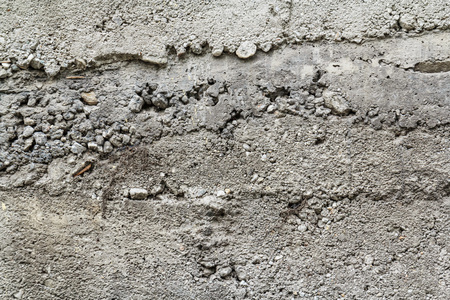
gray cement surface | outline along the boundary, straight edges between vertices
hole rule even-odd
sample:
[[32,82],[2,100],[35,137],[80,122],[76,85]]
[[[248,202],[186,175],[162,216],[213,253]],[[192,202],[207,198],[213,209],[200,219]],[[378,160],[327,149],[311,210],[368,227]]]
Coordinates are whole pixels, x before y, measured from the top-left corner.
[[196,1],[82,1],[3,1],[0,5],[0,229],[0,299],[450,299],[450,175],[450,64],[449,5],[447,1],[315,1]]

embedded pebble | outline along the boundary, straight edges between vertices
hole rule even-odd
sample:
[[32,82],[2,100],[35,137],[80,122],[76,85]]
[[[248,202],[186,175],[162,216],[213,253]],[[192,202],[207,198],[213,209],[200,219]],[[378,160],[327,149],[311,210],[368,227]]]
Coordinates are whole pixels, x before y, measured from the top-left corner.
[[129,190],[129,194],[131,198],[131,199],[138,200],[143,200],[147,198],[148,196],[148,192],[146,189],[140,188],[132,188]]
[[12,74],[10,72],[4,69],[0,68],[0,79],[3,79],[8,77]]
[[30,126],[26,126],[23,131],[22,136],[25,138],[32,136],[34,132],[34,128]]
[[98,104],[98,100],[94,92],[90,92],[88,93],[81,93],[81,97],[84,102],[89,105],[96,105]]
[[80,154],[86,151],[86,148],[82,145],[77,142],[74,142],[71,147],[71,152],[75,154]]
[[246,59],[251,57],[254,55],[255,55],[257,48],[255,44],[249,41],[246,41],[242,43],[241,44],[236,51],[236,55],[240,58],[242,59]]
[[220,190],[217,192],[217,196],[220,197],[225,197],[226,196],[226,192],[222,190]]
[[298,226],[297,230],[301,232],[306,232],[307,230],[307,226],[304,224],[302,224]]
[[266,53],[270,51],[272,47],[272,43],[271,42],[268,42],[261,44],[259,48],[264,52],[266,52]]
[[152,102],[154,106],[160,109],[164,109],[168,107],[168,103],[169,104],[167,100],[162,94],[158,94],[157,96],[152,98]]
[[33,134],[34,140],[36,144],[41,145],[45,145],[45,144],[47,141],[47,137],[45,133],[41,132],[37,132]]
[[103,146],[104,151],[105,153],[109,153],[113,151],[113,147],[109,141],[106,141]]
[[230,267],[226,267],[219,270],[219,275],[223,278],[227,277],[228,276],[232,273],[232,268]]
[[221,44],[221,46],[215,46],[212,50],[212,55],[216,57],[217,57],[221,56],[224,50],[224,48]]

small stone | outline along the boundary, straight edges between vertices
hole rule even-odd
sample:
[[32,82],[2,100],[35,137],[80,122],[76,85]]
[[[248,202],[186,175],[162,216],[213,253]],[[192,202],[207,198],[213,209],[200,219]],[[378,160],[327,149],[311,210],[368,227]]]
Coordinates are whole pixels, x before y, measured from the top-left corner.
[[75,116],[72,112],[67,112],[63,114],[63,118],[66,120],[72,120],[76,117]]
[[379,130],[382,129],[382,124],[380,118],[381,117],[377,117],[370,120],[371,124],[371,125],[375,130]]
[[77,142],[74,142],[71,147],[71,149],[70,149],[72,153],[76,154],[80,154],[86,151],[86,148]]
[[146,189],[138,188],[131,188],[129,192],[131,199],[138,200],[142,200],[146,199],[148,195],[148,191]]
[[18,292],[13,294],[14,298],[18,299],[22,299],[24,293],[22,289],[21,288]]
[[254,256],[251,262],[254,264],[259,264],[261,263],[261,259],[260,257],[256,255],[257,256]]
[[305,199],[309,199],[313,197],[314,193],[313,190],[307,190],[302,193],[302,197]]
[[301,232],[306,232],[307,230],[307,226],[304,224],[302,224],[298,226],[297,230]]
[[98,149],[98,144],[94,142],[89,142],[88,145],[88,149],[93,151],[97,151]]
[[217,192],[217,196],[220,197],[225,197],[226,195],[225,191],[221,190]]
[[136,95],[134,95],[130,101],[128,105],[128,107],[132,112],[137,113],[141,111],[143,107],[144,103],[144,101],[140,96]]
[[188,99],[187,95],[183,95],[183,97],[181,97],[181,102],[184,104],[188,104],[189,102],[189,97]]
[[29,151],[33,145],[34,142],[33,138],[29,138],[31,139],[26,139],[24,143],[23,150],[25,151]]
[[23,131],[22,136],[26,138],[27,138],[33,135],[34,131],[34,128],[30,126],[26,126]]
[[347,100],[342,96],[334,92],[330,91],[327,91],[323,93],[324,105],[329,108],[335,113],[339,115],[346,115],[351,112],[350,106]]
[[224,46],[222,45],[218,46],[215,46],[212,50],[212,55],[216,57],[217,57],[221,56],[224,50]]
[[270,51],[272,47],[272,43],[271,42],[268,42],[261,44],[260,47],[261,50],[267,53],[268,52]]
[[154,106],[160,109],[164,109],[168,107],[168,102],[166,98],[161,94],[156,95],[158,96],[152,98],[152,102]]
[[372,265],[374,261],[374,259],[371,255],[367,255],[367,257],[366,255],[364,261],[366,265]]
[[131,139],[132,138],[128,135],[123,135],[122,138],[122,142],[124,145],[128,145],[130,143]]
[[122,141],[122,140],[119,135],[113,135],[109,140],[110,142],[114,147],[119,148],[123,146]]
[[399,120],[398,123],[400,127],[409,129],[413,129],[417,128],[419,120],[420,119],[416,116],[406,117],[408,116],[401,115]]
[[104,137],[100,135],[97,135],[95,138],[96,143],[100,146],[102,146],[104,143]]
[[279,256],[275,256],[274,260],[277,261],[282,259],[283,257],[283,255],[277,255]]
[[197,197],[201,197],[205,195],[207,192],[205,189],[200,189],[197,193],[196,197],[197,195]]
[[119,26],[121,26],[123,23],[123,21],[121,17],[119,16],[114,16],[112,19],[112,21],[118,25]]
[[17,62],[17,65],[22,69],[27,69],[29,66],[31,62],[34,58],[34,55],[32,54],[30,54],[26,59],[20,60]]
[[161,194],[164,190],[164,186],[162,184],[158,184],[156,185],[152,188],[152,189],[150,193],[155,196]]
[[81,69],[82,70],[86,69],[87,64],[85,60],[80,58],[76,58],[75,61],[75,65],[77,69]]
[[29,118],[25,118],[24,121],[24,125],[30,126],[34,126],[36,123],[37,122],[33,119]]
[[194,54],[198,55],[202,54],[202,50],[203,50],[200,44],[198,43],[193,43],[191,46],[191,50]]
[[203,267],[211,269],[212,268],[216,267],[216,265],[217,265],[215,261],[209,258],[206,258],[200,261],[199,262]]
[[30,66],[34,69],[39,70],[43,68],[44,66],[44,65],[43,61],[40,60],[36,58],[33,58],[30,63]]
[[0,79],[3,79],[9,77],[11,74],[12,73],[8,71],[0,68]]
[[56,286],[56,282],[54,280],[50,279],[46,279],[44,282],[44,285],[47,287],[51,288],[55,288]]
[[242,281],[247,279],[248,277],[248,276],[243,267],[238,266],[238,267],[235,268],[236,275],[239,280]]
[[247,41],[241,44],[237,50],[236,53],[237,56],[242,59],[246,59],[253,56],[256,52],[257,48],[255,44],[251,42]]
[[58,64],[54,63],[50,63],[44,67],[45,73],[50,77],[54,77],[60,73],[61,68]]
[[45,145],[45,144],[47,141],[47,137],[45,133],[41,132],[36,132],[38,133],[34,133],[34,135],[33,135],[35,143],[39,145]]
[[20,69],[16,64],[12,64],[11,66],[11,70],[14,72],[18,72]]
[[178,46],[180,47],[176,47],[177,56],[179,57],[184,55],[186,52],[186,48],[182,46]]
[[404,14],[406,15],[401,16],[399,22],[400,27],[406,30],[413,30],[416,26],[416,20],[414,16],[408,14]]
[[244,288],[239,288],[241,289],[237,289],[234,293],[234,298],[237,299],[244,299],[246,297],[247,293],[246,289]]
[[216,83],[212,85],[206,90],[206,94],[212,97],[217,98],[219,96],[220,90],[220,84],[218,83]]
[[277,106],[272,104],[267,107],[267,112],[270,113],[274,113],[276,111],[277,107]]
[[250,181],[251,183],[255,182],[258,178],[258,174],[254,174],[251,179]]
[[113,147],[109,141],[106,141],[104,144],[103,148],[105,153],[109,153],[113,151]]
[[219,270],[219,275],[223,278],[227,277],[228,276],[232,273],[232,268],[230,267],[226,267]]
[[203,271],[203,275],[204,277],[208,277],[215,273],[215,269],[213,268],[205,268]]
[[90,92],[88,93],[81,93],[81,97],[84,102],[89,105],[96,105],[98,104],[98,100],[94,92]]

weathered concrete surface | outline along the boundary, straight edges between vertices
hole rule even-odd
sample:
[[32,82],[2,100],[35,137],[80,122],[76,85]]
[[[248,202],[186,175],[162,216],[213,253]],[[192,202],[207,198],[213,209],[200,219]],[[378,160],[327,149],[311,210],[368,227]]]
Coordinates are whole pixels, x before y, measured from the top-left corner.
[[[136,5],[110,1],[89,8],[78,1],[64,1],[64,6],[39,0],[32,10],[19,1],[1,2],[3,49],[0,56],[10,60],[15,52],[18,60],[5,63],[0,81],[0,242],[0,294],[2,299],[449,299],[450,119],[450,38],[448,32],[448,3],[444,2],[326,2],[314,7],[313,2],[279,1],[256,5],[249,1],[175,2],[136,1]],[[242,41],[249,41],[244,48],[262,50],[244,61],[234,55],[210,56],[211,47],[233,54]],[[34,57],[24,69],[13,71],[13,66],[30,55],[42,55],[42,65]],[[28,38],[39,41],[38,45],[58,45],[27,50]],[[195,55],[178,52],[185,42]],[[158,63],[159,67],[141,61]]]
[[415,35],[432,31],[447,31],[450,27],[450,3],[445,0],[426,1],[416,0],[360,1],[356,0],[296,1],[285,0],[255,1],[234,0],[230,1],[150,1],[92,0],[42,1],[7,0],[0,2],[0,60],[10,61],[22,68],[27,67],[34,58],[33,68],[44,68],[49,76],[54,76],[61,69],[82,68],[116,60],[137,59],[157,64],[165,64],[171,51],[181,56],[187,51],[197,54],[214,51],[234,53],[243,42],[255,43],[260,50],[266,51],[284,44],[298,44],[308,41],[347,41],[358,43],[368,39],[383,38],[406,34]]

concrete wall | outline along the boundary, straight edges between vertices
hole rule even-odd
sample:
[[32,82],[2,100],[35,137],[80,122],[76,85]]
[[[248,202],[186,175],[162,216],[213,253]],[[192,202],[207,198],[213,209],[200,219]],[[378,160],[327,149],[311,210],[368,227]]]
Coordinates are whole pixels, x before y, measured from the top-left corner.
[[0,235],[0,294],[2,299],[442,299],[450,298],[449,256],[450,156],[449,143],[450,97],[450,6],[446,1],[154,1],[65,1],[3,1],[0,5]]

